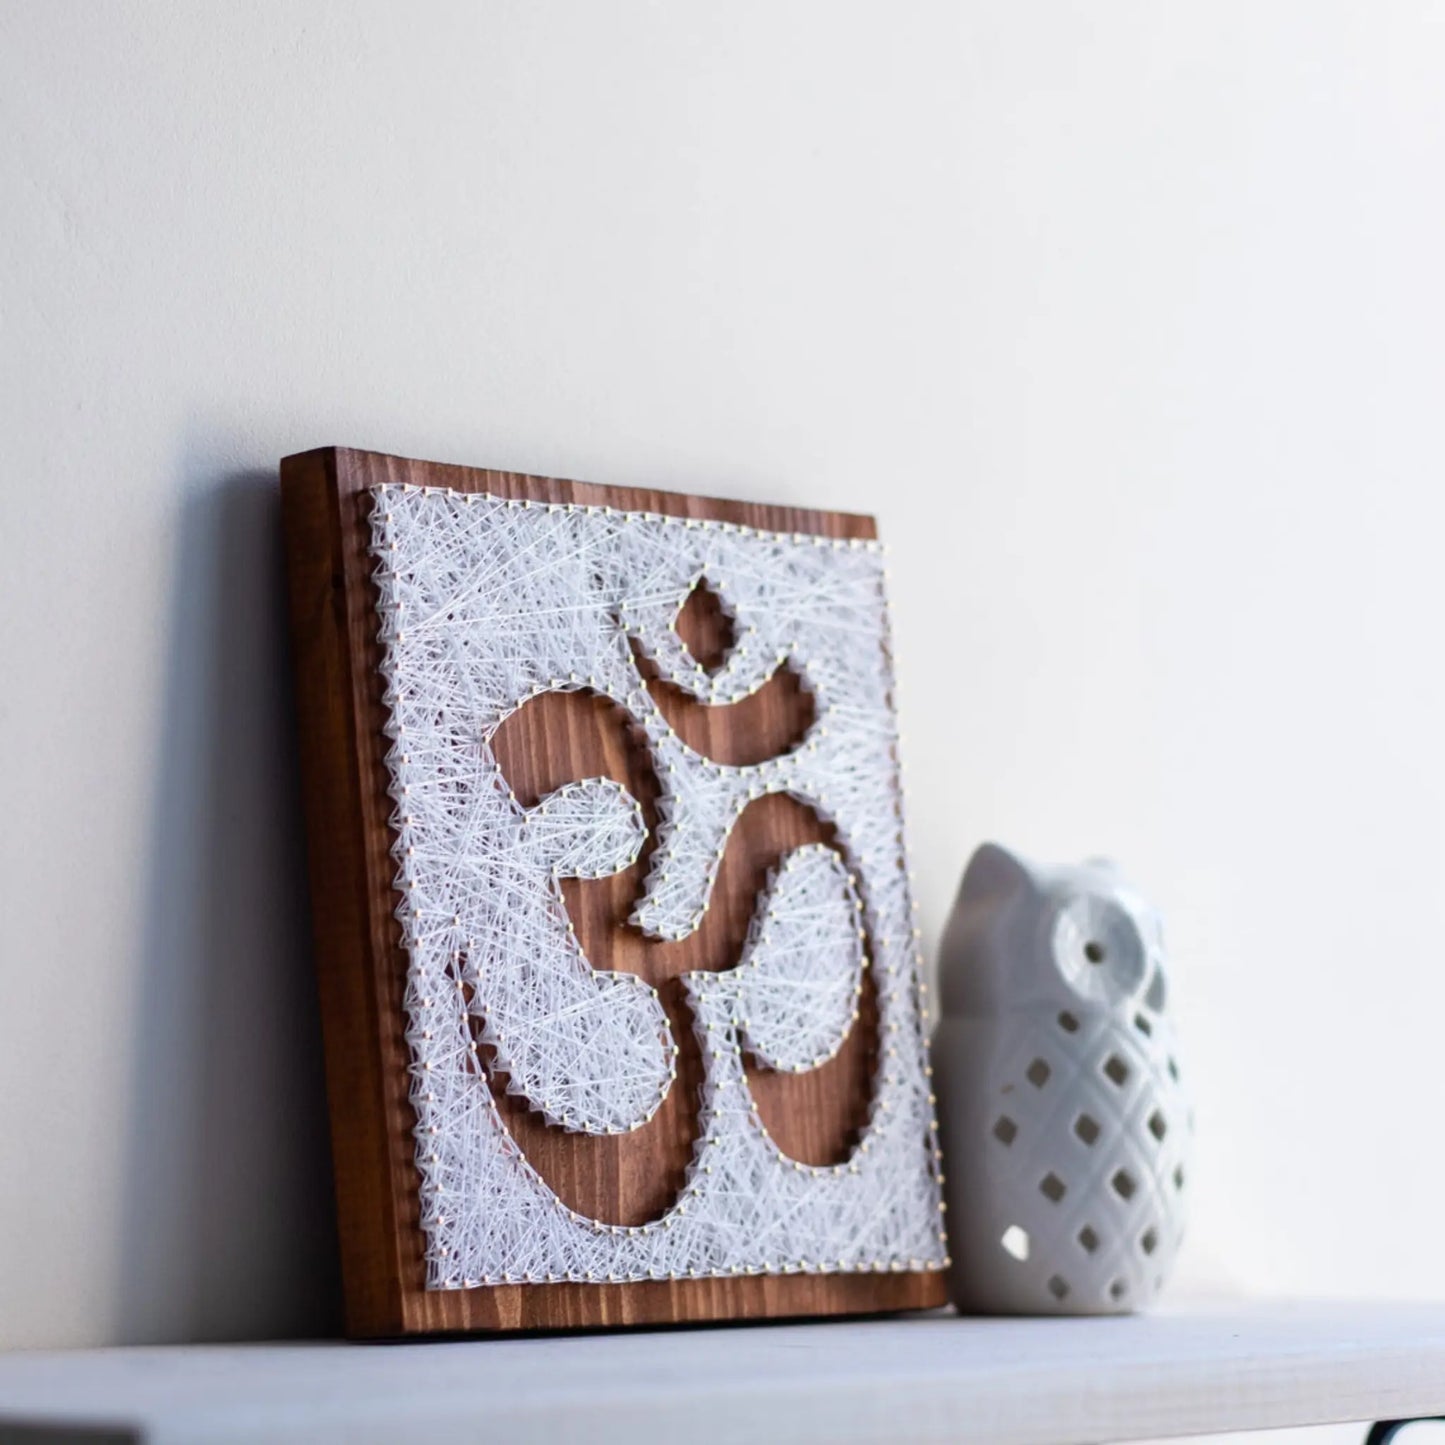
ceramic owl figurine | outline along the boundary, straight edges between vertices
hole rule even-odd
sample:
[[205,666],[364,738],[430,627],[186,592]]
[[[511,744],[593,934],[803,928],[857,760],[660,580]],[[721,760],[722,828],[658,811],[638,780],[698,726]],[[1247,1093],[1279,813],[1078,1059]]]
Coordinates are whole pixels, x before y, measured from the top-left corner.
[[940,952],[941,1019],[933,1040],[933,1062],[944,1148],[954,1303],[965,1312],[1025,1314],[1105,1314],[1144,1309],[1162,1288],[1179,1247],[1185,1211],[1191,1115],[1181,1084],[1168,1012],[1161,926],[1156,914],[1105,861],[1047,870],[989,843],[974,853],[961,884]]

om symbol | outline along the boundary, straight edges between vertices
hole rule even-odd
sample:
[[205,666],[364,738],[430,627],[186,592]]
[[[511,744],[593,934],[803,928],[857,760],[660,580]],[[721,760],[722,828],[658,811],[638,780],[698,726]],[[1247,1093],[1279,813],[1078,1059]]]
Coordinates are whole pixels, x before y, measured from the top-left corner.
[[[816,722],[814,700],[797,668],[784,664],[742,701],[708,706],[663,681],[636,645],[632,651],[656,718],[702,763],[690,804],[706,818],[710,777],[720,792],[746,768],[760,775],[706,838],[670,826],[679,810],[665,766],[634,709],[584,684],[540,691],[505,718],[489,744],[523,821],[524,857],[508,886],[516,892],[513,936],[504,923],[495,948],[559,951],[568,967],[522,970],[512,988],[490,987],[486,959],[461,958],[479,1061],[510,1133],[551,1189],[583,1214],[627,1225],[656,1218],[674,1202],[695,1156],[700,1098],[714,1051],[727,1047],[743,1054],[752,1108],[781,1152],[805,1166],[833,1165],[845,1160],[867,1121],[877,1017],[860,888],[830,824],[808,800],[766,784],[767,769],[803,745]],[[705,583],[692,591],[676,622],[678,637],[714,673],[728,654],[732,624]],[[648,891],[705,875],[705,900],[680,920],[648,916]],[[696,1009],[703,991],[724,1010],[723,1023],[706,1028]]]

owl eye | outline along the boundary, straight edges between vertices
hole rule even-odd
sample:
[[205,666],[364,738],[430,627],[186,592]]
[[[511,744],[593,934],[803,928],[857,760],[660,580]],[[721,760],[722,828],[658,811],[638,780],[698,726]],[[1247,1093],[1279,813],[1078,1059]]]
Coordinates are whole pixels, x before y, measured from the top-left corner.
[[1066,899],[1057,908],[1052,933],[1052,949],[1055,965],[1071,989],[1086,1001],[1109,1008],[1136,995],[1144,985],[1149,963],[1148,951],[1134,918],[1120,903],[1109,897],[1092,894],[1079,894]]

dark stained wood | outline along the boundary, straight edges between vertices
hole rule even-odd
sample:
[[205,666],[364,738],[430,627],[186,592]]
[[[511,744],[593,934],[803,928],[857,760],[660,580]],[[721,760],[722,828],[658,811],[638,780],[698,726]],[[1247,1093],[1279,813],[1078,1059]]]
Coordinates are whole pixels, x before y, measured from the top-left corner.
[[668,723],[689,747],[716,762],[732,766],[751,766],[785,753],[800,742],[816,716],[813,698],[789,663],[779,668],[766,685],[750,696],[730,706],[707,706],[658,676],[656,667],[633,643],[633,652],[654,701]]
[[735,627],[719,596],[703,579],[696,584],[683,603],[675,622],[677,634],[693,658],[707,671],[715,674],[722,666],[736,639]]
[[[285,459],[282,477],[317,963],[321,992],[348,1331],[355,1336],[558,1328],[855,1313],[933,1307],[945,1299],[941,1274],[802,1275],[588,1285],[503,1286],[460,1291],[425,1290],[402,1006],[406,964],[395,919],[373,590],[366,490],[381,482],[448,487],[500,496],[597,504],[839,537],[873,538],[872,518],[532,477],[329,448]],[[592,1138],[554,1128],[491,1079],[507,1125],[552,1187],[570,1204],[598,1218],[629,1224],[658,1216],[680,1189],[694,1133],[700,1062],[677,975],[691,968],[727,968],[736,961],[761,880],[782,853],[805,842],[830,842],[828,827],[794,799],[771,795],[749,805],[734,829],[704,925],[692,938],[670,945],[644,939],[626,924],[647,859],[613,879],[564,882],[567,904],[589,958],[599,968],[629,968],[658,985],[682,1050],[677,1084],[650,1124],[632,1135]],[[606,699],[576,693],[539,696],[507,720],[493,741],[498,760],[524,803],[570,779],[606,774],[628,784],[655,822],[656,783],[619,710]],[[748,1064],[763,1120],[785,1152],[812,1164],[843,1159],[866,1116],[876,1032],[876,1002],[869,986],[859,1022],[835,1060],[805,1075],[782,1075]],[[648,684],[685,741],[723,762],[772,755],[795,743],[811,719],[812,700],[786,668],[752,698],[730,708],[706,708],[653,678]],[[716,601],[695,592],[678,622],[684,640],[703,666],[716,667],[726,652],[731,623]]]

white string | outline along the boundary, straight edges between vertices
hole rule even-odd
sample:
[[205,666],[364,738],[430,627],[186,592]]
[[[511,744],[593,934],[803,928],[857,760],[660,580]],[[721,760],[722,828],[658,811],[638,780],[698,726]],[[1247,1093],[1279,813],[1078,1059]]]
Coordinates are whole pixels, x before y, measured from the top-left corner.
[[736,982],[739,1015],[738,1030],[747,1048],[761,1063],[778,1070],[801,1072],[820,1066],[838,1052],[858,1014],[858,997],[861,992],[865,934],[859,916],[863,906],[843,865],[831,848],[815,845],[794,849],[771,873],[744,947]]
[[[881,549],[876,544],[764,532],[729,524],[408,487],[376,487],[373,523],[401,927],[410,962],[405,995],[429,1288],[526,1281],[638,1280],[757,1273],[937,1269],[944,1264],[936,1139],[919,993],[920,964],[904,855]],[[633,863],[646,841],[642,808],[620,784],[601,777],[568,784],[527,809],[511,793],[489,746],[499,724],[526,701],[547,691],[591,689],[626,709],[643,731],[661,787],[657,844],[632,922],[652,938],[681,940],[701,924],[732,825],[749,801],[775,791],[793,795],[835,826],[839,850],[815,844],[786,854],[767,882],[737,968],[683,979],[704,1054],[697,1149],[681,1195],[658,1220],[634,1227],[601,1223],[566,1207],[531,1166],[506,1129],[484,1077],[470,1014],[513,1091],[555,1124],[586,1134],[624,1133],[648,1122],[674,1083],[678,1049],[654,989],[634,975],[592,969],[568,918],[559,878],[608,876]],[[763,1127],[742,1066],[745,1047],[767,1066],[804,1072],[836,1054],[856,1018],[866,938],[871,945],[882,1043],[867,1125],[847,1162],[810,1166],[783,1155]],[[688,748],[660,715],[638,671],[629,637],[669,681],[706,704],[740,701],[790,660],[815,698],[815,720],[796,749],[752,767],[718,765]],[[715,676],[698,666],[676,633],[676,615],[700,578],[721,595],[739,639]]]

